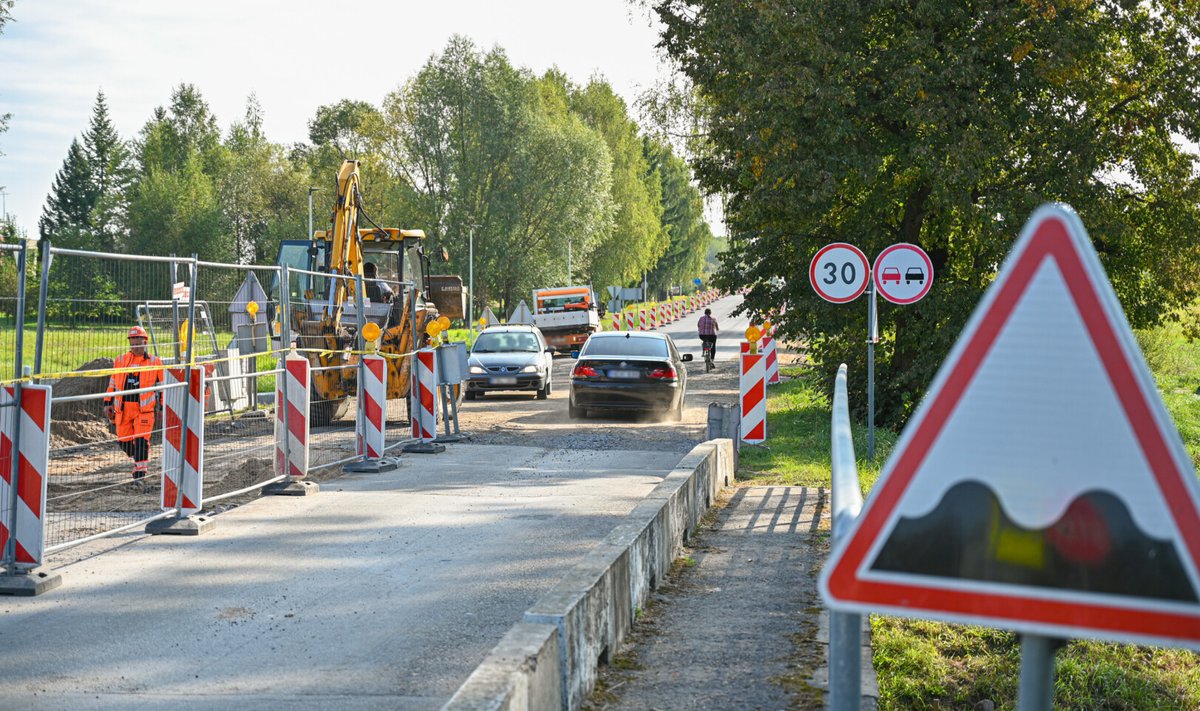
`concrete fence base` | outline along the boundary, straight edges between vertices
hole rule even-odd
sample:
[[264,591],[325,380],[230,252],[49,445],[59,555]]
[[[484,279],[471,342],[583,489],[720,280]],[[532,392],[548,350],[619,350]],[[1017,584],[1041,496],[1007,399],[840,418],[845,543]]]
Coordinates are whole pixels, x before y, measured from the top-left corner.
[[615,654],[630,630],[638,610],[645,606],[651,591],[661,584],[686,540],[708,510],[720,490],[734,483],[734,441],[720,438],[697,445],[618,526],[524,614],[524,621],[514,626],[442,709],[457,711],[490,709],[505,710],[578,709],[594,686],[599,666]]

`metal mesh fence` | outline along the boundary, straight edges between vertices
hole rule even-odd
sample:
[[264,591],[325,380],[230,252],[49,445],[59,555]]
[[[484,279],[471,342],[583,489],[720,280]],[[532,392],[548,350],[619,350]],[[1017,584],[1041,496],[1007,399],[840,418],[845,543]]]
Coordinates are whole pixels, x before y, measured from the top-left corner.
[[[290,326],[287,330],[296,346],[311,363],[310,420],[310,471],[316,479],[323,479],[338,471],[335,466],[354,457],[357,443],[355,430],[357,408],[358,358],[344,352],[358,348],[357,341],[337,337],[336,332],[358,334],[358,305],[362,301],[352,277],[294,269],[287,272]],[[339,323],[334,325],[335,311],[331,294],[340,287],[344,290],[343,307]]]
[[193,359],[206,368],[204,492],[205,503],[267,484],[274,479],[274,399],[259,404],[259,393],[273,393],[278,366],[278,353],[271,336],[278,305],[269,298],[267,291],[278,277],[280,268],[272,266],[240,266],[202,262],[197,265],[197,300],[205,305],[203,313],[197,310]]
[[[21,376],[16,369],[16,363],[18,290],[20,286],[18,264],[23,253],[27,253],[24,244],[0,244],[0,382]],[[25,320],[26,345],[22,350],[32,354],[33,337],[36,331],[36,290],[32,299],[26,297]],[[34,265],[27,265],[26,272],[36,267],[36,259],[26,259]],[[37,281],[36,275],[31,279],[24,280],[28,284],[32,284],[36,288]]]
[[[34,377],[54,385],[50,442],[51,454],[47,472],[46,539],[48,547],[130,525],[161,515],[158,490],[161,468],[162,417],[147,418],[150,424],[120,434],[105,405],[121,409],[129,397],[136,403],[142,394],[118,394],[112,400],[105,396],[111,381],[119,391],[159,386],[162,371],[147,376],[140,372],[86,376],[87,371],[109,371],[130,348],[126,335],[132,326],[143,325],[151,336],[147,351],[159,354],[165,363],[175,361],[179,328],[153,328],[143,316],[146,303],[171,299],[172,285],[189,277],[188,265],[166,259],[136,259],[52,249],[50,262],[41,266],[44,297],[40,305],[42,324],[35,350]],[[146,476],[134,479],[137,462],[146,462]],[[151,393],[161,405],[161,391]]]

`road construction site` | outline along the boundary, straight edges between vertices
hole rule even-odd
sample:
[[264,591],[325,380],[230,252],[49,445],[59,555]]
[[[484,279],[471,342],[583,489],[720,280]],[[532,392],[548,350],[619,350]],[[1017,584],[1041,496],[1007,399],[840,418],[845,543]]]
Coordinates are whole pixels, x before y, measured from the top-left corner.
[[[633,415],[567,420],[564,386],[543,401],[526,394],[496,394],[462,405],[459,424],[472,438],[435,455],[404,454],[390,473],[339,475],[331,468],[317,495],[302,497],[244,497],[205,510],[216,526],[197,537],[149,536],[135,530],[52,553],[45,564],[63,576],[63,587],[34,598],[0,598],[0,679],[0,706],[28,708],[152,708],[168,705],[195,708],[437,708],[447,703],[524,614],[597,550],[598,546],[687,462],[698,461],[695,449],[705,438],[708,403],[737,401],[736,342],[731,336],[718,347],[718,369],[708,375],[693,361],[683,422],[673,423]],[[682,352],[699,352],[694,315],[667,327]],[[744,331],[746,320],[730,315],[741,299],[731,296],[712,305],[725,333]],[[553,370],[556,382],[566,385],[572,360],[559,357]],[[229,441],[248,449],[247,437],[269,437],[266,433],[229,433]],[[653,586],[665,580],[666,568],[654,575]],[[341,451],[322,451],[320,457],[337,458]]]

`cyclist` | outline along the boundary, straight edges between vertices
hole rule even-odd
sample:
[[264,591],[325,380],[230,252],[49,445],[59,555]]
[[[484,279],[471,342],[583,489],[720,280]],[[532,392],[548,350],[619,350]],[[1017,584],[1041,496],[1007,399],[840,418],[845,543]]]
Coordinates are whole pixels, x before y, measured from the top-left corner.
[[711,349],[715,361],[715,351],[717,336],[719,329],[718,323],[711,315],[711,309],[706,308],[703,315],[698,322],[698,334],[702,344],[702,348]]

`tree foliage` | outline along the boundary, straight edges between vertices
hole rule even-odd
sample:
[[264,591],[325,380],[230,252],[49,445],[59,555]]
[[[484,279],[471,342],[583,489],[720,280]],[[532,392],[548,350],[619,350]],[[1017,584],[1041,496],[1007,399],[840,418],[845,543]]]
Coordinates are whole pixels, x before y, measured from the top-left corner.
[[612,201],[616,208],[613,222],[591,255],[590,272],[596,283],[624,285],[639,281],[642,275],[651,270],[668,247],[669,238],[661,220],[663,211],[659,179],[649,168],[636,123],[629,116],[624,102],[605,81],[593,80],[581,89],[571,92],[569,98],[571,109],[604,138],[612,159]]
[[661,186],[662,224],[669,239],[669,244],[650,272],[648,279],[651,288],[664,294],[671,285],[682,284],[704,272],[706,256],[713,241],[713,233],[704,218],[703,199],[698,189],[691,181],[691,172],[686,162],[674,153],[670,145],[647,137],[644,141],[644,150],[650,171],[658,177]]
[[[746,305],[755,312],[787,311],[775,317],[788,336],[806,336],[814,360],[829,373],[843,360],[864,374],[865,308],[822,303],[807,282],[807,264],[820,245],[837,240],[855,243],[871,256],[893,242],[915,242],[931,253],[937,280],[930,295],[913,306],[880,305],[884,340],[877,352],[880,415],[896,426],[914,406],[1027,217],[1041,202],[1066,201],[1080,213],[1132,323],[1150,325],[1196,298],[1200,268],[1200,191],[1195,152],[1185,146],[1200,139],[1200,91],[1195,82],[1199,17],[1195,5],[1163,2],[1052,0],[895,3],[889,0],[742,3],[725,0],[663,0],[655,7],[665,26],[661,42],[703,98],[709,152],[695,163],[705,189],[725,194],[732,241],[719,276],[725,287],[753,286]],[[854,401],[865,404],[860,374]]]
[[197,255],[202,258],[217,261],[233,261],[236,257],[234,240],[224,223],[217,182],[228,168],[228,153],[222,144],[216,119],[195,87],[182,83],[173,93],[170,107],[156,109],[153,117],[143,128],[136,152],[140,170],[133,189],[130,211],[130,231],[127,247],[131,253]]
[[385,145],[385,160],[406,197],[411,218],[429,233],[433,246],[446,246],[453,256],[452,269],[466,276],[473,230],[477,302],[498,301],[506,310],[533,288],[567,280],[567,240],[583,259],[607,228],[611,213],[611,159],[602,139],[580,120],[545,99],[543,85],[526,71],[513,67],[499,48],[482,53],[466,38],[453,37],[442,54],[432,57],[415,78],[387,97],[384,110],[389,133]]

